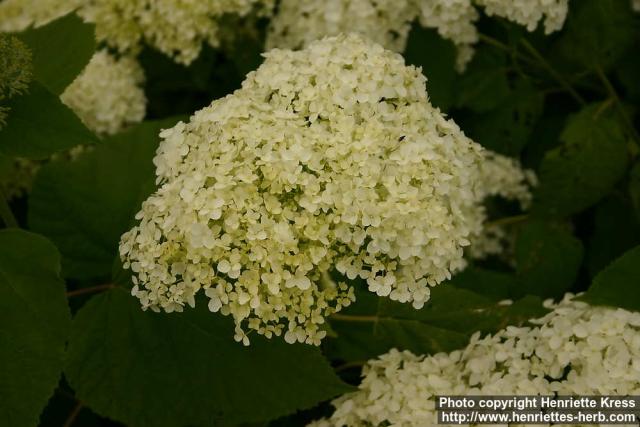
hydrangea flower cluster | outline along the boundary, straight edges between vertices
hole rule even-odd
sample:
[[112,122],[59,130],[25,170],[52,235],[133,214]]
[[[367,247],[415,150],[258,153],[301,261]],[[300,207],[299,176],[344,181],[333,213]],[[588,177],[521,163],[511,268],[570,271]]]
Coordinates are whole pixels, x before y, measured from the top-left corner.
[[531,321],[532,326],[520,327],[510,326],[494,335],[480,338],[479,333],[475,334],[466,348],[452,353],[440,353],[430,356],[417,356],[407,351],[392,350],[365,365],[359,390],[336,399],[332,404],[337,408],[331,417],[309,424],[314,427],[376,426],[380,425],[419,426],[437,425],[434,395],[549,395],[555,393],[565,395],[634,395],[640,393],[640,313],[617,308],[595,307],[575,300],[570,293],[559,303],[545,302],[545,306],[553,310],[542,318]]
[[422,0],[332,0],[319,2],[314,0],[283,0],[277,14],[273,17],[267,40],[267,47],[302,48],[312,41],[328,35],[353,32],[361,34],[394,51],[401,52],[405,49],[411,23],[417,19],[424,27],[436,29],[441,36],[453,42],[458,48],[457,66],[462,71],[473,54],[472,46],[478,39],[475,23],[479,16],[476,6],[483,6],[487,14],[499,16],[525,26],[532,32],[543,18],[546,33],[560,29],[564,22],[568,7],[568,0]]
[[38,27],[46,24],[75,10],[83,3],[83,0],[4,0],[0,2],[0,31],[5,32],[16,32],[24,30],[30,27]]
[[122,52],[137,52],[142,41],[185,64],[192,62],[198,55],[204,42],[218,47],[220,39],[219,22],[224,15],[232,14],[242,17],[254,12],[265,14],[270,12],[275,0],[211,0],[207,1],[197,0],[85,0],[84,5],[77,11],[86,21],[96,24],[96,37]]
[[534,31],[537,27],[539,22],[544,19],[544,25],[545,33],[549,34],[562,28],[568,12],[568,0],[474,0],[476,4],[483,6],[486,14],[490,16],[498,16],[524,26],[530,31]]
[[142,86],[144,82],[144,71],[137,61],[131,57],[124,57],[116,58],[105,50],[96,52],[81,74],[67,87],[61,96],[61,100],[75,112],[82,120],[86,126],[98,134],[106,135],[114,134],[122,130],[128,125],[142,121],[146,111],[146,99]]
[[405,0],[382,0],[378,1],[364,0],[355,0],[351,1],[339,0],[316,1],[312,0],[282,0],[269,28],[266,44],[267,49],[276,48],[300,49],[319,38],[351,32],[363,35],[388,49],[401,53],[405,48],[411,24],[417,14],[412,2]]
[[261,68],[249,74],[241,89],[195,113],[189,122],[161,132],[162,141],[155,158],[158,190],[146,200],[136,217],[141,223],[122,236],[119,250],[125,266],[134,272],[134,292],[145,309],[177,311],[195,303],[195,293],[204,288],[212,311],[232,316],[236,324],[236,339],[248,344],[245,328],[267,336],[284,334],[285,341],[318,344],[325,334],[322,329],[325,318],[353,301],[353,289],[344,283],[335,284],[329,275],[333,268],[348,279],[365,278],[371,292],[420,307],[429,299],[429,288],[450,277],[451,273],[464,267],[463,250],[481,231],[485,215],[482,198],[495,193],[526,198],[523,182],[513,182],[514,163],[493,161],[498,156],[487,153],[429,103],[421,69],[405,65],[402,57],[356,35],[338,36],[313,43],[302,51],[271,50]]

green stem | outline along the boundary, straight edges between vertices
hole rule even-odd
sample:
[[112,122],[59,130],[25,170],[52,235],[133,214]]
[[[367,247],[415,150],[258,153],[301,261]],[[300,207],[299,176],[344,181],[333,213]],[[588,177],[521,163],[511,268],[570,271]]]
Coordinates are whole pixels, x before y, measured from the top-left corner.
[[67,418],[63,426],[64,427],[71,427],[74,423],[77,417],[83,408],[83,404],[82,403],[78,401]]
[[114,288],[116,286],[113,284],[102,284],[104,285],[99,285],[91,287],[83,288],[72,291],[67,292],[66,295],[68,298],[87,294],[92,293],[99,292]]
[[346,322],[359,322],[374,323],[379,320],[378,316],[370,316],[352,315],[338,314],[334,314],[330,316],[331,321],[332,320]]
[[604,113],[613,103],[614,105],[615,101],[612,97],[610,97],[601,104],[596,111],[593,116],[593,118],[597,120],[603,112]]
[[640,136],[639,134],[625,110],[621,100],[614,87],[610,81],[607,77],[600,65],[596,65],[595,70],[598,77],[607,91],[610,96],[614,101],[625,124],[629,129],[629,130],[636,142],[636,143],[640,144]]
[[515,50],[508,45],[494,38],[484,34],[479,34],[479,40],[510,54],[514,55],[520,59],[533,65],[537,65],[537,63],[530,58],[526,56]]
[[19,226],[17,221],[11,210],[1,188],[0,191],[0,217],[8,228],[18,228]]
[[527,40],[523,38],[520,40],[523,45],[529,52],[540,64],[576,101],[579,105],[585,105],[586,103],[584,99],[580,95],[562,75],[551,66],[551,65],[537,49]]
[[360,368],[366,364],[367,362],[363,360],[355,360],[357,361],[348,362],[338,366],[335,369],[336,372],[341,372],[349,369],[356,368]]
[[528,215],[524,214],[519,215],[501,218],[491,221],[484,223],[485,228],[499,226],[511,225],[519,223],[524,221],[528,219]]

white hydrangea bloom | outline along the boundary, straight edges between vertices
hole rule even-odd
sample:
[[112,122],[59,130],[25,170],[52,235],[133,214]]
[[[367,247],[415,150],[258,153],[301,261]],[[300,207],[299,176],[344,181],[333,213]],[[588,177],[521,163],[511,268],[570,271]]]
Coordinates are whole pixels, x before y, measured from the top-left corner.
[[486,14],[490,16],[499,16],[524,26],[530,31],[534,31],[537,27],[540,21],[544,20],[545,33],[548,34],[560,30],[563,25],[568,12],[568,0],[473,0],[479,5],[483,6]]
[[452,41],[458,49],[457,68],[462,71],[473,55],[473,45],[479,40],[475,23],[479,16],[476,5],[484,6],[487,14],[500,16],[526,26],[530,30],[535,29],[539,21],[543,19],[547,33],[561,29],[566,16],[568,0],[422,0],[329,0],[325,1],[305,0],[282,0],[278,12],[272,19],[267,39],[267,46],[293,49],[302,48],[317,39],[342,33],[358,33],[392,50],[399,52],[404,51],[411,23],[417,19],[422,26],[436,29],[442,37]]
[[30,27],[38,27],[46,24],[75,10],[85,0],[5,0],[0,2],[0,32],[16,32],[24,30]]
[[205,41],[216,47],[219,43],[219,20],[226,14],[245,16],[256,9],[263,13],[270,11],[275,0],[95,0],[84,0],[84,5],[78,12],[84,19],[96,25],[96,36],[100,41],[104,41],[123,52],[137,51],[142,41],[185,64],[192,62],[198,55]]
[[434,395],[550,395],[556,393],[564,395],[637,395],[640,391],[640,313],[605,307],[596,307],[574,300],[573,295],[567,294],[558,305],[549,300],[544,304],[552,310],[549,314],[532,322],[530,327],[508,327],[494,335],[481,338],[476,333],[466,348],[452,353],[441,353],[430,356],[417,356],[407,351],[401,352],[394,349],[365,365],[359,390],[336,399],[332,404],[337,408],[331,417],[309,424],[315,427],[337,427],[389,425],[411,427],[437,425]]
[[136,218],[141,222],[121,238],[120,251],[125,267],[133,270],[136,285],[133,291],[145,308],[180,311],[186,303],[193,306],[195,293],[204,288],[211,310],[233,316],[237,326],[237,339],[248,343],[244,328],[269,336],[285,333],[285,340],[318,344],[325,333],[321,329],[325,318],[353,301],[353,290],[344,284],[334,284],[327,274],[332,268],[351,279],[361,276],[375,294],[420,307],[428,300],[431,288],[464,266],[463,249],[480,232],[485,216],[481,201],[489,193],[513,194],[492,182],[490,188],[483,188],[482,163],[490,160],[481,147],[464,136],[457,125],[429,104],[421,70],[404,64],[403,57],[355,35],[323,39],[300,51],[272,50],[259,70],[249,74],[241,89],[193,115],[190,121],[161,132],[162,141],[154,161],[159,188],[143,205]]
[[61,100],[77,114],[88,128],[99,134],[114,134],[122,130],[128,125],[142,121],[146,111],[146,99],[142,86],[144,82],[144,71],[137,61],[131,57],[114,57],[105,50],[96,52],[81,74],[67,87],[61,96]]
[[278,48],[300,49],[312,42],[327,36],[333,36],[343,33],[354,32],[365,36],[388,49],[401,53],[405,48],[410,26],[416,15],[416,9],[412,0],[328,0],[324,1],[310,0],[282,0],[277,13],[272,19],[266,43],[267,49]]

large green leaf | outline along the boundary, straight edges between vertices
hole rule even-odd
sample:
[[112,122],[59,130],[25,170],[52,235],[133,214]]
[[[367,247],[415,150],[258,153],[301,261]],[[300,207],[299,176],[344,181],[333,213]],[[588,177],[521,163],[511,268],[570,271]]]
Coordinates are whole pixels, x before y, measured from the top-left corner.
[[[364,298],[366,309],[358,309],[362,301],[361,294],[357,294],[358,299],[353,309],[348,309],[332,320],[332,326],[339,336],[329,340],[329,354],[335,358],[348,361],[368,359],[393,348],[410,350],[418,354],[431,354],[443,351],[450,351],[464,347],[474,332],[493,333],[509,325],[524,323],[526,320],[542,316],[547,311],[543,308],[541,298],[530,296],[520,299],[511,304],[502,304],[503,294],[508,294],[509,290],[493,288],[483,292],[484,285],[480,279],[477,283],[478,292],[454,286],[452,282],[441,284],[432,289],[430,301],[421,309],[417,310],[410,305],[394,302],[386,298]],[[487,271],[482,271],[485,280],[492,275]],[[465,281],[475,275],[471,273]]]
[[83,23],[75,14],[70,14],[45,26],[28,30],[20,34],[20,38],[29,46],[33,54],[34,78],[55,95],[60,95],[64,90],[80,73],[92,56],[95,50],[94,26]]
[[536,200],[533,208],[536,213],[558,216],[568,216],[579,212],[593,205],[610,192],[613,187],[623,176],[627,167],[628,159],[626,138],[620,123],[609,115],[599,114],[596,106],[589,106],[569,118],[561,137],[563,144],[547,153],[541,165],[539,174],[540,184],[536,192]]
[[71,162],[54,162],[42,168],[36,180],[29,202],[29,223],[32,228],[52,239],[61,251],[63,258],[63,272],[66,277],[87,278],[106,276],[110,273],[120,237],[128,228],[143,199],[153,190],[154,169],[152,160],[159,141],[158,133],[160,129],[172,126],[177,119],[143,123],[129,131],[106,140],[90,152]]
[[630,9],[630,1],[624,0],[580,0],[571,2],[565,30],[554,48],[554,59],[559,61],[568,60],[576,65],[591,67],[597,66],[605,68],[612,66],[621,58],[630,47],[637,43],[638,33],[638,23]]
[[70,109],[60,101],[59,97],[51,93],[38,82],[32,82],[26,95],[13,97],[7,104],[10,110],[6,126],[0,130],[0,150],[4,155],[36,159],[45,159],[53,154],[70,149],[78,145],[94,143],[96,138]]
[[0,425],[9,427],[38,426],[39,415],[56,387],[62,370],[66,338],[70,327],[70,315],[65,295],[64,282],[59,278],[60,258],[55,247],[43,237],[23,231],[11,229],[0,231],[0,367]]
[[586,262],[589,274],[592,278],[605,267],[628,250],[640,243],[640,218],[636,217],[633,208],[628,200],[614,193],[608,197],[596,207],[594,217],[593,230],[588,242]]
[[477,113],[490,111],[506,101],[509,96],[510,89],[507,74],[507,62],[504,54],[488,46],[484,46],[479,48],[465,71],[461,76],[456,86],[456,106],[470,109]]
[[[471,138],[490,150],[506,155],[517,156],[528,143],[538,120],[542,112],[543,104],[543,97],[537,89],[529,82],[523,79],[518,79],[513,83],[513,87],[509,90],[505,99],[492,109],[484,113],[473,114],[463,122],[463,126]],[[473,100],[468,100],[476,110],[491,105],[486,99],[490,99],[494,96],[484,91],[496,90],[498,98],[503,98],[502,89],[488,87],[474,96]]]
[[303,344],[290,345],[279,339],[268,340],[258,336],[251,336],[251,346],[245,347],[233,340],[233,324],[230,319],[208,311],[205,303],[193,309],[168,315],[142,311],[138,302],[120,287],[94,298],[78,312],[73,324],[66,375],[81,401],[98,413],[133,426],[144,427],[183,426],[187,425],[214,426],[271,419],[314,405],[351,389],[336,376],[317,348]]
[[640,246],[637,246],[617,259],[595,277],[591,286],[587,292],[581,299],[595,305],[607,305],[625,308],[629,310],[640,311]]
[[636,246],[617,259],[595,277],[591,286],[582,299],[592,304],[614,306],[636,311],[640,311],[640,246]]
[[515,249],[517,274],[519,278],[523,293],[547,297],[558,297],[563,295],[575,282],[581,263],[583,255],[582,243],[563,228],[555,224],[539,221],[531,221],[521,227],[518,234]]

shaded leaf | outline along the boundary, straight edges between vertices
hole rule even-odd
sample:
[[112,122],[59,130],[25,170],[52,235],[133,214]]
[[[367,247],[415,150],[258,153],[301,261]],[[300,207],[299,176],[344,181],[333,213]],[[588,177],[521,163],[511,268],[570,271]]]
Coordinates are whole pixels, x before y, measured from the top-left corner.
[[629,192],[634,210],[639,221],[640,219],[640,162],[637,162],[632,169],[630,174],[629,185]]
[[159,129],[170,127],[176,122],[176,118],[163,121],[145,122],[126,132],[105,140],[97,148],[72,162],[53,162],[42,168],[36,180],[29,201],[29,226],[50,238],[61,251],[63,258],[63,274],[67,277],[83,279],[110,275],[120,237],[128,228],[142,201],[153,189],[154,168],[152,159],[159,142]]
[[617,259],[595,277],[591,286],[581,299],[596,305],[607,305],[617,307],[621,307],[629,310],[640,311],[640,246],[636,246]]
[[70,149],[78,145],[94,143],[96,138],[70,109],[60,101],[59,97],[50,93],[47,89],[37,82],[32,82],[27,94],[13,98],[8,102],[8,106],[11,110],[5,127],[0,130],[0,152],[6,155],[34,159],[45,159],[53,154]]
[[611,195],[596,207],[594,220],[593,231],[589,239],[587,255],[587,265],[590,276],[594,277],[597,273],[625,252],[640,243],[640,225],[632,207],[628,200],[616,195]]
[[446,112],[454,103],[455,99],[454,91],[457,75],[455,69],[456,49],[453,43],[440,37],[435,30],[414,26],[410,34],[404,54],[405,60],[409,64],[422,67],[422,72],[427,78],[427,90],[431,104]]
[[561,296],[570,289],[576,279],[583,255],[582,243],[562,228],[554,224],[541,221],[531,221],[521,227],[517,236],[515,251],[516,259],[516,271],[524,294],[538,295],[544,298]]
[[630,9],[630,2],[626,0],[581,0],[571,2],[566,26],[555,47],[555,59],[570,60],[577,65],[592,67],[597,65],[606,68],[615,64],[633,44],[637,43],[638,31],[638,26]]
[[628,160],[626,138],[619,122],[609,116],[597,113],[597,106],[593,105],[585,108],[569,118],[561,136],[563,144],[547,153],[541,165],[539,174],[540,184],[535,194],[534,212],[547,215],[560,216],[568,216],[579,212],[596,203],[609,192],[626,171]]
[[11,229],[0,231],[0,366],[0,402],[0,426],[36,426],[41,412],[57,385],[62,369],[66,339],[70,324],[70,315],[65,295],[64,283],[60,278],[60,258],[55,247],[43,237],[20,230]]
[[251,336],[251,346],[245,347],[233,340],[233,323],[231,319],[208,312],[205,303],[181,313],[163,314],[142,311],[138,301],[120,287],[94,298],[78,312],[73,323],[66,374],[79,399],[99,414],[131,425],[156,427],[194,425],[213,426],[272,419],[314,405],[352,389],[337,378],[316,347],[302,344],[290,345],[279,339],[268,340],[259,336]]
[[456,88],[456,106],[460,108],[468,108],[476,112],[486,112],[496,108],[509,98],[510,88],[507,76],[507,62],[504,54],[486,46],[478,49],[471,61],[457,83]]
[[42,27],[27,30],[19,35],[20,39],[24,41],[32,51],[33,56],[34,78],[55,95],[60,95],[66,88],[80,73],[92,57],[96,45],[93,26],[82,22],[75,14],[70,14]]
[[[465,127],[472,139],[491,150],[506,155],[515,156],[519,154],[529,141],[534,128],[542,112],[543,102],[543,95],[526,80],[519,79],[514,83],[514,87],[508,92],[508,97],[496,107],[489,112],[473,115],[465,122]],[[482,97],[491,98],[491,95],[483,94]]]

